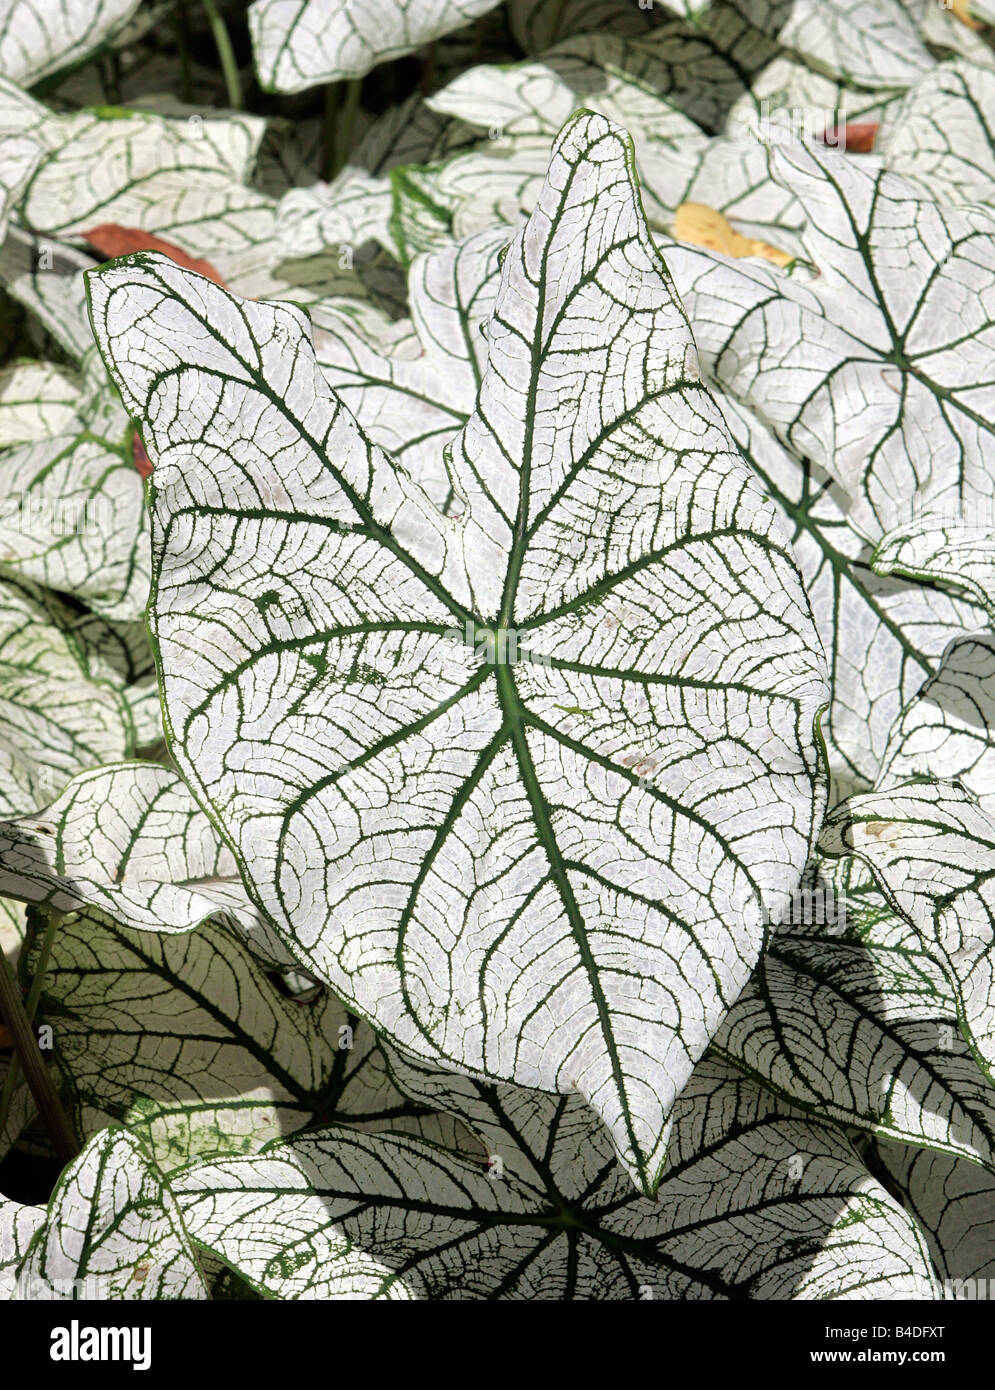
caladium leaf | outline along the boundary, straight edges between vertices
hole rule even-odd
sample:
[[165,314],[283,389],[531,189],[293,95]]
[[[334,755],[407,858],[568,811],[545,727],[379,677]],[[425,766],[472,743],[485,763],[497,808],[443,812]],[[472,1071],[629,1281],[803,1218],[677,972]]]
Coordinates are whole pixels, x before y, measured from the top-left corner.
[[909,498],[926,511],[990,507],[993,484],[986,453],[995,445],[989,421],[995,417],[995,333],[987,313],[984,289],[995,252],[995,219],[980,207],[946,208],[932,201],[921,187],[892,173],[827,149],[782,145],[771,148],[771,172],[797,197],[809,219],[803,238],[821,275],[805,284],[758,263],[732,262],[681,246],[666,252],[706,365],[734,396],[753,407],[798,456],[812,458],[834,476],[853,500],[852,517],[871,539],[909,519]]
[[853,151],[854,146],[842,137],[839,126],[880,124],[899,108],[905,96],[905,89],[869,89],[852,85],[818,71],[780,48],[775,56],[753,77],[749,86],[727,112],[724,133],[768,140],[819,142]]
[[542,52],[568,36],[598,30],[614,34],[637,35],[647,32],[670,17],[669,13],[640,5],[637,0],[508,0],[507,9],[511,29],[516,42],[528,53]]
[[824,1119],[969,1158],[995,1171],[995,1093],[958,1031],[956,1000],[941,971],[926,957],[915,933],[880,900],[872,906],[864,893],[855,903],[840,893],[838,881],[821,876],[792,901],[754,975],[712,1043],[715,1051],[791,1102]]
[[77,617],[70,631],[79,648],[83,669],[91,680],[107,684],[118,691],[127,706],[133,727],[136,751],[148,750],[163,742],[164,736],[158,686],[151,647],[144,621],[109,622],[90,612]]
[[294,963],[244,893],[234,859],[175,771],[152,763],[126,763],[96,769],[77,778],[43,812],[0,823],[0,893],[62,913],[87,907],[98,909],[126,926],[153,932],[188,932],[209,918],[222,918],[270,961],[288,967]]
[[487,1174],[417,1140],[356,1134],[338,1127],[273,1145],[257,1157],[188,1167],[172,1177],[191,1235],[262,1291],[283,1298],[570,1300],[932,1297],[933,1281],[923,1241],[904,1212],[859,1165],[847,1144],[714,1063],[700,1067],[673,1120],[671,1167],[655,1203],[632,1193],[605,1140],[576,1101],[435,1074],[422,1079],[414,1068],[403,1074],[486,1136],[493,1157]]
[[248,11],[255,66],[264,90],[292,93],[325,83],[363,76],[377,64],[398,57],[466,25],[496,6],[499,0],[255,0]]
[[15,129],[10,131],[5,98],[6,92],[4,83],[0,88],[0,243],[6,235],[10,217],[16,207],[25,186],[42,153],[42,146],[31,134],[17,128],[21,123],[20,118],[13,122]]
[[10,296],[26,307],[70,358],[79,363],[93,347],[93,339],[87,316],[82,272],[92,267],[92,258],[74,248],[48,238],[37,237],[19,227],[12,227],[0,250],[0,279]]
[[[157,540],[155,625],[171,739],[185,777],[224,827],[253,891],[307,967],[403,1045],[451,1066],[584,1095],[607,1121],[637,1181],[654,1190],[669,1106],[756,962],[767,896],[792,888],[806,860],[823,797],[811,725],[828,692],[801,583],[771,508],[749,477],[696,373],[689,329],[644,227],[625,136],[602,118],[582,115],[560,137],[540,205],[505,257],[478,408],[452,446],[450,472],[467,510],[450,523],[359,432],[319,376],[298,311],[241,302],[155,256],[120,262],[91,276],[94,326],[129,409],[145,422]],[[256,423],[245,433],[227,423],[232,409]],[[262,722],[243,723],[240,689]]]
[[756,417],[724,393],[716,397],[735,442],[784,516],[811,603],[816,625],[830,665],[832,700],[824,728],[836,797],[875,785],[893,724],[927,677],[933,674],[949,642],[983,621],[982,611],[931,589],[879,576],[872,548],[854,525],[845,494],[815,463],[794,458]]
[[543,186],[553,143],[546,135],[517,137],[501,143],[500,150],[489,144],[430,167],[405,166],[391,171],[392,205],[390,232],[401,262],[409,267],[415,256],[504,223],[516,230],[535,206]]
[[50,1201],[45,1219],[38,1229],[17,1272],[18,1295],[43,1300],[69,1300],[80,1297],[121,1300],[150,1299],[206,1299],[206,1286],[175,1199],[141,1143],[126,1131],[110,1127],[94,1137],[81,1154],[63,1173]]
[[138,7],[139,0],[64,0],[55,11],[37,0],[3,0],[0,4],[0,72],[13,81],[29,87],[47,76],[83,59],[107,41],[123,27]]
[[988,814],[995,814],[995,636],[979,632],[951,643],[936,673],[906,707],[892,729],[878,781],[878,789],[889,789],[910,778],[932,777],[941,781],[957,781],[973,795]]
[[43,1208],[23,1204],[0,1196],[0,1301],[7,1301],[14,1298],[17,1286],[16,1271],[26,1252],[30,1241],[45,1221],[45,1212]]
[[278,215],[279,258],[320,253],[329,248],[336,249],[362,247],[374,239],[392,253],[395,248],[389,228],[392,206],[391,188],[388,179],[351,166],[346,168],[329,184],[291,190],[281,199]]
[[[727,0],[746,20],[798,54],[806,63],[852,83],[869,88],[904,88],[932,66],[933,61],[899,0]],[[692,13],[702,7],[700,0],[677,0],[671,8]]]
[[185,115],[102,107],[53,120],[50,146],[28,182],[20,205],[21,218],[38,234],[84,239],[103,225],[112,224],[156,235],[195,259],[209,261],[216,274],[245,294],[264,294],[279,288],[270,270],[277,201],[248,184],[265,125],[259,117],[191,108]]
[[[502,137],[429,168],[408,167],[391,172],[394,204],[391,234],[402,259],[408,262],[417,254],[504,222],[514,225],[533,211],[543,185],[552,136],[525,134]],[[637,172],[650,225],[670,232],[679,206],[688,201],[702,201],[734,220],[741,233],[776,241],[780,248],[799,254],[802,218],[790,194],[770,179],[765,151],[754,141],[705,137],[679,113],[672,111],[669,122],[658,124],[655,142],[643,141],[637,146]]]
[[65,431],[76,421],[80,400],[80,380],[75,372],[58,364],[38,361],[17,363],[0,371],[0,448],[6,448],[15,444],[49,438]]
[[453,1122],[434,1118],[399,1092],[388,1076],[372,1030],[326,992],[307,1005],[287,997],[232,932],[214,921],[180,937],[132,930],[90,911],[64,918],[52,946],[39,1015],[54,1022],[53,1054],[66,1084],[62,1095],[83,1139],[109,1124],[120,1123],[143,1142],[163,1172],[196,1159],[254,1152],[268,1141],[317,1122],[337,1121],[372,1129],[408,1130],[443,1143],[457,1141]]
[[995,71],[962,61],[938,65],[911,89],[889,123],[879,151],[886,166],[905,177],[917,179],[940,203],[995,202]]
[[127,108],[99,107],[51,119],[42,127],[49,147],[29,181],[21,205],[22,220],[37,232],[52,234],[82,233],[101,224],[144,225],[133,214],[136,207],[171,204],[176,218],[185,204],[231,183],[245,183],[251,173],[265,125],[261,118],[245,114],[193,109],[183,116]]
[[88,767],[129,756],[133,735],[126,707],[116,691],[84,679],[75,645],[66,632],[70,619],[57,602],[30,584],[0,579],[0,811],[8,816],[29,812],[53,799],[72,776]]
[[[644,202],[651,225],[668,226],[679,204],[696,198],[733,216],[782,226],[801,223],[791,212],[791,198],[770,179],[763,149],[707,139],[706,131],[722,131],[726,112],[742,91],[745,79],[777,50],[734,16],[731,24],[694,27],[681,23],[664,24],[645,39],[628,40],[597,34],[566,41],[533,62],[507,67],[481,67],[464,74],[429,100],[434,108],[488,131],[488,144],[473,152],[456,155],[433,173],[428,190],[432,201],[447,208],[458,236],[491,224],[498,215],[510,221],[519,208],[530,213],[542,183],[534,164],[536,139],[545,134],[551,141],[564,121],[582,104],[625,126],[632,136]],[[506,184],[497,194],[491,184],[503,158],[510,163]]]
[[910,1211],[926,1237],[946,1299],[990,1299],[995,1288],[995,1258],[992,1253],[993,1217],[995,1210],[995,1179],[975,1166],[929,1150],[920,1150],[883,1142],[877,1146],[880,1159],[901,1190]]
[[744,91],[744,81],[771,59],[777,47],[734,17],[731,26],[692,26],[678,20],[662,25],[645,37],[629,38],[606,31],[571,38],[542,53],[541,58],[511,66],[480,66],[469,69],[427,100],[432,109],[492,132],[494,137],[548,133],[555,134],[580,105],[586,105],[625,125],[635,141],[637,160],[644,156],[643,145],[667,138],[667,123],[677,135],[684,127],[675,117],[683,115],[699,133],[722,134],[727,113]]
[[142,484],[131,459],[132,427],[93,347],[82,371],[85,397],[78,404],[79,415],[64,433],[14,447],[5,452],[0,517],[0,566],[5,571],[72,595],[109,620],[133,620],[143,615],[150,583],[149,539]]
[[892,574],[951,587],[963,592],[985,608],[990,618],[995,620],[995,526],[932,515],[920,517],[905,525],[893,528],[879,542],[874,551],[873,566],[877,573]]
[[829,816],[820,842],[829,854],[853,853],[870,867],[892,905],[916,927],[925,949],[945,973],[956,994],[958,1014],[963,1032],[990,1078],[995,1077],[995,982],[992,949],[995,933],[995,821],[962,786],[933,780],[908,782],[890,789],[853,797]]
[[978,66],[995,68],[995,51],[978,21],[970,18],[969,8],[979,0],[951,0],[950,6],[930,4],[928,0],[905,0],[918,20],[921,35],[929,47],[936,52],[964,58]]
[[379,332],[368,331],[345,307],[338,313],[334,301],[315,307],[314,352],[327,380],[371,439],[412,475],[442,509],[453,511],[452,486],[443,462],[444,449],[471,414],[486,364],[487,344],[484,329],[493,309],[499,273],[498,258],[510,239],[511,229],[498,227],[417,257],[410,268],[409,289],[412,321],[380,326]]

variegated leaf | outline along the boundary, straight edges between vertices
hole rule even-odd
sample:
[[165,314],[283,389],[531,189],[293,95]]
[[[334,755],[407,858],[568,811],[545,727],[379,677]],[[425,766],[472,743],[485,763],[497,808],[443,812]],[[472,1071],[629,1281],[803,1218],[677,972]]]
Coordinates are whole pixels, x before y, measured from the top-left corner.
[[294,93],[319,84],[361,77],[379,63],[398,57],[466,25],[496,6],[499,0],[255,0],[248,11],[254,58],[261,85],[267,90]]
[[941,64],[921,78],[894,113],[879,151],[886,166],[899,174],[919,181],[940,203],[995,202],[995,71],[963,61]]
[[934,1296],[934,1282],[922,1239],[905,1213],[861,1167],[848,1144],[714,1063],[703,1064],[679,1103],[671,1125],[672,1162],[654,1203],[632,1193],[607,1144],[577,1102],[403,1067],[398,1074],[425,1098],[450,1108],[485,1137],[492,1156],[488,1174],[413,1139],[360,1136],[338,1127],[270,1147],[260,1156],[189,1167],[172,1177],[191,1234],[260,1290],[281,1298],[568,1300],[705,1299],[854,1299]]
[[733,395],[756,410],[795,453],[823,465],[852,499],[852,517],[871,540],[908,519],[912,505],[969,518],[975,508],[991,509],[995,486],[986,457],[995,444],[995,333],[986,300],[995,262],[995,217],[980,207],[949,208],[936,204],[917,184],[844,154],[798,145],[775,145],[770,164],[777,180],[797,198],[809,219],[803,237],[820,275],[804,281],[757,263],[734,262],[683,246],[666,252],[706,366]]
[[223,918],[255,949],[274,964],[289,967],[294,963],[243,890],[234,859],[175,772],[153,763],[125,763],[98,769],[77,778],[43,812],[0,823],[0,893],[62,913],[92,907],[128,927],[157,932],[188,932],[209,918]]
[[62,0],[56,8],[36,0],[3,0],[0,4],[0,74],[25,86],[31,86],[44,77],[83,59],[104,44],[125,25],[138,6],[139,0]]
[[995,821],[959,783],[922,780],[851,798],[829,816],[821,842],[829,854],[853,853],[871,868],[891,903],[916,928],[925,950],[941,966],[956,994],[959,1019],[965,1035],[990,1078],[995,1079],[995,975],[993,969],[995,934]]
[[133,930],[92,912],[65,917],[53,944],[39,1010],[53,1025],[53,1054],[65,1080],[64,1098],[83,1139],[111,1123],[121,1123],[144,1143],[162,1172],[202,1158],[256,1152],[264,1143],[307,1126],[333,1120],[371,1130],[401,1130],[456,1144],[459,1126],[431,1116],[399,1092],[387,1074],[373,1031],[324,991],[310,1004],[290,998],[230,930],[213,921],[188,934],[171,937]]
[[818,877],[786,904],[767,951],[713,1043],[714,1049],[761,1083],[817,1117],[971,1159],[995,1171],[995,1093],[958,1031],[956,1000],[941,971],[924,952],[914,931],[889,909],[882,896],[862,884],[852,893],[859,864],[844,860],[841,873]]
[[877,786],[885,791],[912,777],[958,782],[972,794],[986,812],[995,816],[995,638],[986,633],[977,633],[951,642],[936,673],[902,712],[891,731]]
[[908,1209],[926,1235],[945,1299],[990,1300],[995,1294],[995,1229],[995,1178],[972,1165],[930,1150],[884,1143],[877,1147],[884,1166],[905,1197]]
[[64,1301],[82,1298],[109,1300],[166,1299],[206,1299],[206,1285],[176,1201],[141,1143],[125,1131],[113,1128],[99,1132],[63,1174],[17,1272],[17,1296],[38,1300]]
[[505,257],[478,408],[452,446],[453,483],[468,505],[459,523],[448,521],[364,438],[321,380],[298,312],[246,303],[156,257],[133,257],[91,278],[95,327],[129,410],[146,422],[159,566],[155,623],[171,738],[185,777],[223,823],[254,893],[312,970],[405,1046],[459,1068],[584,1095],[606,1119],[637,1181],[654,1190],[670,1104],[757,960],[763,901],[793,885],[806,859],[823,800],[811,722],[826,698],[825,674],[798,576],[772,509],[750,479],[697,375],[686,321],[648,236],[631,177],[631,146],[602,118],[581,115],[559,138],[540,205]]

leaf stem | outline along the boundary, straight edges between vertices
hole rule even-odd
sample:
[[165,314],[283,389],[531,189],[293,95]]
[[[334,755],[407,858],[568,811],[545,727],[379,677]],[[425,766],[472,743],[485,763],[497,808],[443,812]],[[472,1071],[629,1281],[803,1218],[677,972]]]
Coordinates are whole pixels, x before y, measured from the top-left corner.
[[59,1160],[65,1166],[79,1154],[79,1146],[57,1094],[49,1070],[40,1053],[32,1025],[33,1016],[39,999],[49,956],[61,914],[50,913],[27,1003],[22,1002],[17,979],[4,953],[0,951],[0,1013],[13,1039],[14,1051],[0,1104],[0,1117],[5,1125],[18,1064],[23,1072]]
[[559,41],[560,35],[560,30],[563,21],[566,4],[566,0],[559,0],[554,11],[550,28],[550,35],[547,46],[551,47]]
[[422,63],[422,69],[419,83],[421,90],[425,91],[429,89],[434,78],[437,58],[437,46],[435,40],[425,48]]
[[325,89],[325,96],[322,139],[322,179],[328,183],[334,177],[336,158],[336,134],[342,86],[340,83],[328,83]]
[[340,121],[337,127],[336,174],[340,171],[347,162],[351,148],[353,131],[358,110],[362,83],[361,78],[353,78],[345,84],[345,97]]
[[243,99],[238,68],[228,31],[215,0],[203,0],[203,4],[221,64],[226,89],[228,106],[235,110],[243,110]]
[[180,70],[180,83],[181,99],[189,104],[193,99],[193,86],[192,67],[188,41],[187,26],[186,0],[178,0],[171,17]]

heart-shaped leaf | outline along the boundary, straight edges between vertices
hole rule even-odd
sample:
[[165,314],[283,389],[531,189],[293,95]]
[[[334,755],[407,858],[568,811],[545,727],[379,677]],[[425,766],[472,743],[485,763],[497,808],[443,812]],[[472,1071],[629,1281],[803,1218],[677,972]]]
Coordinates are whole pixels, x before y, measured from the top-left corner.
[[451,447],[450,473],[467,509],[449,522],[361,434],[319,376],[301,315],[290,308],[248,304],[154,256],[120,262],[91,276],[93,321],[113,374],[150,447],[157,558],[155,620],[169,726],[184,775],[224,828],[255,894],[307,966],[403,1045],[452,1066],[586,1096],[610,1126],[624,1160],[647,1192],[656,1187],[668,1109],[758,957],[764,902],[795,885],[823,804],[812,723],[826,696],[825,674],[800,580],[773,512],[745,469],[697,375],[688,325],[645,229],[624,134],[599,117],[581,115],[560,136],[539,206],[505,257],[477,409]]

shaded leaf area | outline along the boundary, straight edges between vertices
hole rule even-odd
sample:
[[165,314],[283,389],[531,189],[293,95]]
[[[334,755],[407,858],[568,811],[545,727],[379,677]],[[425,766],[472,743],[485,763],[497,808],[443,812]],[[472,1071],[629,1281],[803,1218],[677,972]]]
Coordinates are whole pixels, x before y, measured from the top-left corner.
[[398,1081],[456,1112],[486,1137],[493,1165],[489,1176],[416,1139],[355,1135],[338,1128],[272,1146],[255,1158],[200,1165],[173,1174],[174,1190],[194,1240],[205,1245],[263,1292],[279,1298],[627,1300],[631,1299],[874,1298],[884,1286],[895,1296],[931,1297],[933,1277],[925,1244],[909,1218],[859,1164],[850,1146],[714,1063],[701,1064],[672,1118],[670,1160],[655,1203],[637,1195],[577,1102],[423,1071],[396,1060]]

